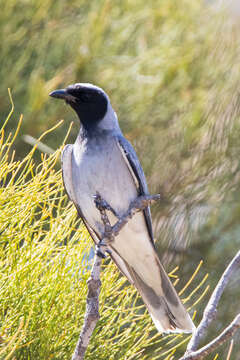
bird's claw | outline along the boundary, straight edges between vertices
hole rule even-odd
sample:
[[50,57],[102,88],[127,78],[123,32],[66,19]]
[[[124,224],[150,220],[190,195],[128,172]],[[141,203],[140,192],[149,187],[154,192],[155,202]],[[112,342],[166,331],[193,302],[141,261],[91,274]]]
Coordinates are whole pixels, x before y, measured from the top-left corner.
[[106,258],[106,256],[98,247],[96,250],[96,255],[101,258],[104,259]]
[[119,215],[117,213],[106,200],[105,201],[97,191],[96,195],[94,195],[94,199],[96,206],[98,209],[99,210],[108,210],[112,212],[114,216],[117,216],[115,217],[119,218]]
[[96,255],[104,259],[106,258],[105,252],[106,253],[111,254],[111,250],[107,249],[108,244],[103,240],[100,240],[97,246],[96,247]]

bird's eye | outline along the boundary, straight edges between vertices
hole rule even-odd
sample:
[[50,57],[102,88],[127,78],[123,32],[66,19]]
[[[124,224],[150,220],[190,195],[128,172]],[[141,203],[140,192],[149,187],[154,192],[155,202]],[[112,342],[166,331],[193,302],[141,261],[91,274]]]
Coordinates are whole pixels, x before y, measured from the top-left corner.
[[91,101],[91,97],[92,97],[90,93],[84,92],[80,94],[79,97],[82,102],[89,102]]

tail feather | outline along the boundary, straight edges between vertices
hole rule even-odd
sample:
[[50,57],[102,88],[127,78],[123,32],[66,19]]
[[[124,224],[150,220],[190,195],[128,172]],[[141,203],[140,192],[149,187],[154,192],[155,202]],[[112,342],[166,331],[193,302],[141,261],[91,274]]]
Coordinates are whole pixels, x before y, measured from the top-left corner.
[[193,323],[189,315],[185,309],[179,297],[161,263],[154,247],[150,241],[143,215],[139,213],[135,215],[134,222],[132,218],[126,226],[122,229],[120,233],[110,245],[111,255],[120,270],[138,290],[157,328],[161,332],[193,332],[195,328]]
[[156,259],[161,276],[162,284],[158,284],[149,286],[138,274],[133,267],[128,266],[128,270],[131,275],[135,285],[141,295],[144,302],[150,314],[155,325],[160,332],[181,332],[190,333],[194,331],[195,327],[189,315],[185,309],[163,267],[158,259]]

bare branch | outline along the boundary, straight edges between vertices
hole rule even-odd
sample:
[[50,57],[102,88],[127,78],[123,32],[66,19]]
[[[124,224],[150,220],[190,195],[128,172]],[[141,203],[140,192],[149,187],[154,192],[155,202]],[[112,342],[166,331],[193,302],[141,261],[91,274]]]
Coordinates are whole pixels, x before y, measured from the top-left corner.
[[95,255],[90,277],[88,281],[88,289],[86,311],[85,315],[84,322],[75,351],[72,357],[72,360],[80,360],[84,359],[84,356],[92,334],[98,321],[100,317],[99,312],[99,297],[101,284],[100,277],[100,273],[102,258],[96,255]]
[[160,199],[160,195],[158,194],[156,195],[145,195],[137,197],[130,205],[128,210],[127,211],[112,228],[113,234],[115,236],[117,236],[121,230],[134,215],[138,212],[143,210],[152,203],[159,200]]
[[239,329],[240,325],[240,314],[238,314],[229,326],[223,330],[221,334],[209,343],[197,351],[197,347],[201,339],[205,334],[210,324],[215,317],[217,312],[217,307],[222,294],[232,275],[236,271],[240,265],[240,250],[232,260],[224,272],[214,290],[204,311],[202,320],[197,328],[190,341],[184,356],[179,360],[189,360],[202,359],[213,351],[219,346],[230,338]]
[[188,345],[186,353],[190,353],[196,350],[201,338],[205,335],[207,329],[214,318],[215,318],[219,301],[224,290],[226,286],[229,282],[230,278],[240,265],[240,250],[235,256],[226,269],[220,279],[214,291],[211,296],[209,301],[204,311],[202,320],[197,328],[190,341]]
[[234,334],[240,327],[240,314],[238,314],[228,327],[224,329],[222,333],[208,344],[205,346],[196,351],[194,351],[183,357],[179,360],[199,360],[203,359],[208,355],[214,351],[214,350],[225,342],[234,335]]

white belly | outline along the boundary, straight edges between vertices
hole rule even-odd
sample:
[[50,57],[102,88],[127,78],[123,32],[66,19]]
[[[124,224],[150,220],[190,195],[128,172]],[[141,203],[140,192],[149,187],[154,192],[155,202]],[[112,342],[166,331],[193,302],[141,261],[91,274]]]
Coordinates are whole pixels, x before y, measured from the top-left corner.
[[115,211],[121,215],[127,210],[130,203],[137,195],[136,187],[133,179],[117,145],[113,140],[111,144],[108,143],[108,147],[103,146],[99,148],[97,152],[84,151],[80,152],[77,144],[74,145],[73,149],[72,167],[73,171],[72,178],[76,198],[79,205],[84,216],[90,225],[94,228],[96,227],[96,223],[100,223],[100,217],[99,212],[96,208],[94,201],[94,196],[98,192],[104,200],[105,200],[112,206]]

